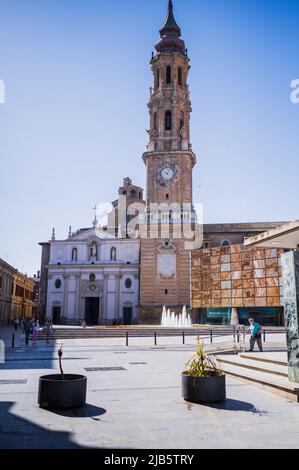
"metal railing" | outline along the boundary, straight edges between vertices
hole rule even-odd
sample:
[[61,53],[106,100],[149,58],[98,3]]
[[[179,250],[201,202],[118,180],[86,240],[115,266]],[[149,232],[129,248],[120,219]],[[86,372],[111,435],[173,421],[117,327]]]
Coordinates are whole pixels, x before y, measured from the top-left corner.
[[[244,326],[240,326],[224,330],[214,329],[202,329],[185,330],[178,332],[168,330],[163,333],[163,330],[155,331],[151,330],[146,337],[153,336],[154,341],[154,345],[157,346],[159,337],[178,337],[182,336],[182,344],[185,345],[187,336],[192,337],[197,336],[197,341],[199,341],[201,337],[208,337],[210,341],[210,344],[213,344],[215,338],[223,336],[232,336],[232,341],[234,345],[238,345],[237,348],[239,351],[241,348],[245,351],[246,342],[247,336],[246,337],[248,328]],[[266,334],[281,334],[284,332],[281,330],[277,331],[273,330],[268,330],[263,327],[262,334],[263,342],[266,343]],[[126,340],[126,346],[129,347],[129,338],[134,338],[143,337],[146,335],[139,335],[134,332],[130,335],[128,330],[125,334]]]
[[[87,330],[75,330],[76,332],[80,331],[80,339],[87,338],[106,338],[125,337],[126,346],[129,347],[129,339],[145,337],[153,337],[154,345],[157,346],[159,337],[182,337],[182,344],[185,345],[187,337],[197,337],[197,341],[205,337],[213,344],[215,339],[218,337],[232,337],[233,345],[239,350],[241,348],[245,349],[246,339],[246,335],[248,328],[244,326],[235,326],[233,327],[199,328],[186,329],[181,329],[177,331],[173,329],[156,329],[154,328],[117,331],[113,330],[113,334],[109,335],[109,331],[105,329],[105,334],[96,336],[90,336],[85,333]],[[267,334],[282,334],[285,330],[282,328],[270,328],[264,327],[262,330],[262,338],[264,343],[266,342]],[[15,343],[16,337],[15,332],[12,332],[11,348],[15,348]],[[39,339],[44,339],[45,337],[42,331],[39,335]],[[56,335],[54,333],[51,339],[56,339]]]

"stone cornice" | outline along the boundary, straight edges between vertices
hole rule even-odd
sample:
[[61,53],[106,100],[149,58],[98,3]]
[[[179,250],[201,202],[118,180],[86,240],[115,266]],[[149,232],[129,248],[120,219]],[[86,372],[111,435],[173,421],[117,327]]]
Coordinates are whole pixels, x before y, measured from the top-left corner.
[[144,160],[145,165],[147,165],[147,161],[148,159],[159,158],[164,159],[169,158],[169,159],[173,158],[190,156],[193,162],[194,167],[197,162],[195,153],[191,150],[178,150],[176,151],[171,151],[167,152],[159,151],[155,151],[145,152],[142,156],[143,162]]

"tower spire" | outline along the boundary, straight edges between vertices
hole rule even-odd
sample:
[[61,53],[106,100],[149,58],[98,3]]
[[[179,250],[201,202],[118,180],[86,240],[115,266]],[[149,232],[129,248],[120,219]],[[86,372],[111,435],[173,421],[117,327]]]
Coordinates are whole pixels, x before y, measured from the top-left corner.
[[168,15],[166,21],[166,22],[160,31],[161,37],[163,37],[168,34],[170,33],[177,34],[179,38],[181,35],[181,30],[176,21],[174,17],[173,8],[173,4],[172,0],[168,0]]
[[181,29],[178,25],[175,19],[173,9],[173,4],[172,0],[168,0],[168,12],[166,21],[164,25],[160,31],[161,40],[156,46],[157,52],[177,52],[182,54],[186,53],[185,47],[185,43],[180,39],[181,35]]

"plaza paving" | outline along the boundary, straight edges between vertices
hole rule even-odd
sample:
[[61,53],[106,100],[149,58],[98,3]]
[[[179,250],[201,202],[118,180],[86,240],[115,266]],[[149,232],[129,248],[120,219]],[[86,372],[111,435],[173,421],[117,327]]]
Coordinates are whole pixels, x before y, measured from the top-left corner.
[[[64,341],[64,369],[66,373],[81,373],[88,376],[87,405],[84,409],[64,412],[51,412],[40,409],[37,404],[38,376],[56,372],[59,365],[55,354],[60,343],[48,346],[42,341],[35,347],[24,348],[18,341],[14,350],[7,349],[6,362],[0,366],[0,448],[71,448],[132,449],[269,448],[299,448],[299,405],[248,384],[227,377],[227,403],[208,406],[187,403],[181,397],[180,375],[188,358],[196,346],[196,338],[187,338],[184,346],[180,338],[159,338],[159,345],[154,347],[152,338],[133,338],[130,347],[125,347],[123,338]],[[267,348],[283,346],[283,334],[270,337]],[[93,367],[124,368],[120,370],[87,372],[85,368]],[[207,347],[216,349],[225,341],[228,347],[228,339],[219,337],[212,346],[206,341]],[[10,333],[6,330],[1,332],[9,341]]]

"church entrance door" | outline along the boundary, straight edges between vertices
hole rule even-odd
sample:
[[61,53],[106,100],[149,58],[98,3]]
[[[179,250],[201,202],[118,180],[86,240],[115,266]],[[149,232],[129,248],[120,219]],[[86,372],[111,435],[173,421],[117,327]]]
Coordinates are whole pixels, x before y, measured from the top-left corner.
[[85,320],[88,326],[94,326],[99,324],[99,298],[86,298],[85,313]]
[[125,307],[124,310],[124,325],[132,325],[132,319],[133,311],[132,307]]
[[61,311],[61,307],[53,307],[53,316],[52,314],[53,319],[52,320],[54,325],[59,325],[60,323]]

